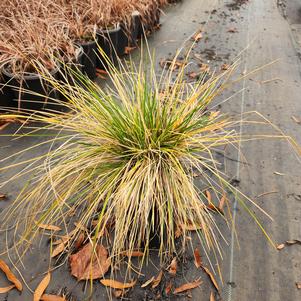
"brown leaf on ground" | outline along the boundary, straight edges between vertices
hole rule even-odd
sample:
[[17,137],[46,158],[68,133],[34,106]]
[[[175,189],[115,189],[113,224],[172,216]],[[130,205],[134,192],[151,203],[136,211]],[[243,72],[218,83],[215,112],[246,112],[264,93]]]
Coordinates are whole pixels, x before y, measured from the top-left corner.
[[54,225],[44,224],[40,223],[39,225],[38,223],[38,227],[45,230],[54,231],[59,231],[62,229],[59,227]]
[[199,77],[200,74],[192,71],[193,72],[189,72],[188,75],[189,78],[194,79],[198,77]]
[[129,257],[141,257],[145,254],[143,252],[139,251],[125,251],[121,252],[121,255]]
[[214,293],[212,291],[210,294],[210,301],[215,301]]
[[217,213],[219,213],[223,215],[224,215],[223,209],[222,211],[219,207],[218,207],[213,204],[208,204],[210,205],[206,205],[206,208]]
[[195,42],[199,42],[202,38],[203,36],[202,32],[198,32],[194,34],[193,37],[192,37]]
[[182,234],[182,231],[181,226],[177,226],[175,233],[175,238],[179,238]]
[[53,250],[51,256],[53,258],[57,256],[62,253],[65,249],[65,244],[64,242],[60,242]]
[[172,283],[170,280],[165,289],[166,296],[167,295],[169,295],[172,289]]
[[104,286],[113,288],[121,290],[129,288],[131,288],[136,284],[136,280],[133,281],[129,283],[125,283],[121,282],[111,279],[103,279],[99,281],[104,285]]
[[165,60],[161,59],[159,65],[160,63],[161,68],[163,68],[167,67],[171,68],[172,71],[174,71],[184,66],[184,61],[174,60]]
[[146,287],[154,281],[155,277],[153,275],[152,277],[141,285],[141,289],[142,288]]
[[91,243],[87,243],[81,250],[74,254],[70,256],[71,274],[79,280],[84,280],[97,279],[103,277],[108,270],[111,264],[111,260],[108,257],[108,253],[106,249],[100,244],[96,245],[95,252],[93,251],[93,247]]
[[296,239],[292,240],[288,240],[284,243],[279,244],[276,246],[277,250],[282,250],[287,244],[287,246],[291,246],[297,244],[301,245],[301,240],[297,240]]
[[202,266],[202,262],[200,253],[198,249],[199,248],[195,248],[194,253],[194,263],[197,268],[200,268]]
[[225,71],[229,69],[230,67],[230,65],[228,64],[224,64],[221,66],[221,70]]
[[102,69],[96,68],[96,72],[102,74],[107,75],[108,73],[108,72]]
[[173,294],[176,294],[184,292],[191,289],[197,288],[202,282],[199,278],[198,280],[192,281],[194,282],[187,283],[183,285],[182,285],[174,290]]
[[80,233],[76,241],[75,242],[74,247],[75,245],[76,250],[80,248],[83,243],[85,239],[84,233]]
[[130,54],[131,52],[137,48],[138,47],[125,47],[124,53],[126,54]]
[[162,279],[163,275],[163,272],[162,269],[154,280],[152,286],[152,288],[156,288],[160,283]]
[[115,298],[119,298],[123,297],[124,293],[125,295],[125,290],[116,290],[112,293],[114,293]]
[[203,269],[209,277],[212,283],[217,290],[218,292],[219,290],[219,288],[217,282],[215,278],[208,268],[207,268],[203,266],[202,269],[203,267]]
[[3,260],[0,260],[0,268],[5,274],[8,280],[13,283],[16,288],[20,291],[22,291],[22,284],[13,273],[8,266]]
[[301,241],[299,240],[289,240],[287,241],[286,242],[286,243],[288,246],[296,244],[300,244],[301,246]]
[[285,246],[285,244],[280,244],[276,246],[277,250],[282,250]]
[[228,31],[230,33],[237,33],[238,31],[238,29],[234,27],[233,28],[229,28]]
[[202,228],[202,226],[200,225],[195,225],[191,223],[185,225],[184,224],[180,225],[182,230],[185,231],[194,231],[201,230]]
[[11,286],[4,287],[0,287],[0,294],[3,294],[8,292],[14,288],[15,288],[15,285],[9,285]]
[[296,282],[296,285],[297,289],[301,289],[301,282]]
[[205,192],[205,194],[207,199],[210,205],[212,203],[212,199],[211,194],[207,189]]
[[174,257],[169,267],[169,274],[174,275],[172,276],[176,275],[177,269],[177,261],[176,257]]
[[5,194],[0,194],[0,200],[5,200],[7,197]]
[[301,120],[295,116],[291,116],[292,120],[298,124],[301,124]]
[[226,197],[227,196],[223,195],[220,200],[219,203],[219,207],[218,205],[219,211],[220,209],[223,213],[223,209],[226,201]]
[[41,298],[44,292],[48,286],[50,282],[51,278],[51,274],[49,273],[47,273],[47,274],[42,280],[37,287],[34,293],[33,300],[34,301],[40,301]]
[[204,73],[207,72],[208,74],[210,70],[210,66],[207,64],[203,63],[201,64],[200,65],[200,71]]
[[43,294],[41,298],[39,299],[42,301],[66,301],[66,299],[64,297],[56,295],[47,294]]

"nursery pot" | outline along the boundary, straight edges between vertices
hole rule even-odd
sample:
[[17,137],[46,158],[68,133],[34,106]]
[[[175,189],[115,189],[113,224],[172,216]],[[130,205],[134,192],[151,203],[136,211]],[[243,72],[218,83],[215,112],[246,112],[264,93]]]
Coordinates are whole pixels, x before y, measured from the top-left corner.
[[[110,59],[114,62],[116,62],[117,56],[120,56],[124,54],[125,47],[128,45],[128,39],[125,31],[119,23],[115,28],[98,30],[96,34],[98,45]],[[106,63],[102,56],[100,52],[98,52],[97,67],[102,68],[106,66]]]
[[132,14],[132,27],[131,38],[130,42],[131,46],[137,46],[137,39],[141,38],[141,37],[143,34],[143,25],[141,17],[141,13],[140,15],[139,11],[134,11]]
[[[6,64],[3,68],[2,72],[5,80],[9,82],[12,89],[13,97],[12,106],[19,109],[37,110],[41,110],[52,107],[54,100],[50,98],[58,99],[58,92],[47,82],[38,74],[32,73],[28,73],[21,76],[12,73],[9,69],[9,64]],[[49,73],[55,78],[58,79],[59,77],[59,70],[60,69],[56,68]],[[39,94],[41,95],[34,95]]]
[[0,73],[0,112],[4,112],[8,110],[6,109],[12,106],[12,104],[13,94],[10,87],[9,86],[10,82],[6,83],[2,75]]
[[78,72],[82,72],[83,64],[83,59],[84,53],[83,48],[79,44],[75,44],[76,48],[76,53],[74,58],[67,62],[66,62],[61,66],[60,71],[60,79],[64,82],[72,84],[79,82],[73,77],[72,71]]
[[83,74],[84,74],[91,79],[95,79],[96,77],[96,68],[97,48],[97,43],[94,39],[93,41],[84,42],[80,42],[79,44],[82,48],[83,49],[82,64],[82,70]]

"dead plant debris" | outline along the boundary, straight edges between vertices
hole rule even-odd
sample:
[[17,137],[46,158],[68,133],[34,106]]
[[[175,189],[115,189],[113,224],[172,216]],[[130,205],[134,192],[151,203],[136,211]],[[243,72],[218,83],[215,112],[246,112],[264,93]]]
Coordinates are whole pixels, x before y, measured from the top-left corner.
[[169,274],[173,275],[174,276],[176,275],[177,269],[177,261],[176,257],[174,257],[169,267]]
[[120,282],[112,279],[103,279],[99,281],[104,285],[104,286],[109,287],[116,289],[122,290],[124,289],[131,288],[136,284],[136,280],[133,281],[129,283],[124,282]]
[[287,240],[286,242],[279,244],[276,246],[277,250],[281,250],[285,248],[285,246],[291,246],[296,244],[301,245],[301,240],[294,239],[292,240]]
[[194,263],[197,268],[200,268],[202,265],[202,261],[200,253],[198,248],[195,248],[194,253]]
[[215,278],[208,268],[203,266],[202,267],[202,268],[209,277],[212,283],[216,289],[218,291],[219,291],[219,287]]
[[[0,268],[4,273],[9,281],[13,283],[14,284],[13,287],[16,287],[20,292],[23,289],[22,284],[13,273],[9,267],[4,261],[0,259]],[[5,289],[7,289],[12,286],[10,286]],[[12,289],[11,287],[10,289]]]
[[41,298],[39,299],[42,301],[66,301],[66,298],[61,296],[49,294],[43,294]]
[[37,287],[34,293],[33,300],[34,301],[40,301],[42,296],[44,293],[44,292],[48,286],[50,282],[51,278],[51,274],[49,273],[47,273],[47,274],[42,280]]
[[176,288],[173,292],[173,294],[177,294],[182,293],[188,290],[196,288],[200,286],[202,282],[200,279],[197,279],[192,282],[184,284],[179,287]]
[[154,280],[152,284],[152,288],[156,288],[160,283],[162,279],[163,275],[163,272],[162,269]]
[[93,245],[91,243],[87,243],[81,250],[74,254],[70,256],[70,260],[71,274],[79,280],[84,280],[97,279],[103,277],[108,270],[111,264],[110,258],[108,258],[108,254],[107,250],[103,246],[99,244],[93,249]]

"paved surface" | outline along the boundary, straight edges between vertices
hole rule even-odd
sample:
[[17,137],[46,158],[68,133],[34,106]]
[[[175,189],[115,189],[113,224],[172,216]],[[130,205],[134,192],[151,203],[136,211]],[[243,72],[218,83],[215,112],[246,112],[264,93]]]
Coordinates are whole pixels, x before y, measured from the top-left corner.
[[[155,48],[158,60],[171,57],[175,50],[198,29],[204,28],[203,38],[195,48],[192,57],[192,68],[197,65],[197,57],[201,56],[207,63],[218,68],[222,63],[230,63],[242,51],[238,73],[244,73],[278,59],[278,61],[232,87],[228,94],[245,89],[220,107],[222,111],[238,117],[246,111],[258,111],[267,117],[287,134],[295,137],[301,145],[301,125],[292,119],[292,115],[301,120],[301,71],[298,46],[298,30],[300,1],[296,0],[280,3],[275,0],[250,0],[239,6],[243,1],[186,0],[169,9],[162,21],[162,28],[149,39],[150,48]],[[233,198],[233,210],[239,243],[239,247],[233,233],[225,231],[228,242],[224,247],[224,257],[222,262],[223,278],[221,298],[226,301],[292,301],[301,300],[301,290],[297,290],[295,282],[301,281],[301,245],[293,245],[278,252],[270,245],[256,225]],[[243,143],[240,147],[241,152],[229,149],[227,155],[235,160],[223,160],[225,168],[230,177],[238,180],[239,188],[253,199],[273,217],[275,221],[271,221],[256,211],[264,226],[275,242],[283,242],[290,239],[301,239],[301,174],[300,163],[286,142],[278,139],[269,139],[264,142],[255,142]],[[25,269],[20,269],[32,290],[41,279],[41,272],[47,269],[49,257],[45,241],[39,248],[35,248],[25,259]],[[63,287],[79,300],[84,300],[85,284],[78,283],[70,276],[67,268],[61,268],[54,272],[50,287],[50,292],[56,292]],[[192,291],[192,298],[185,296],[168,298],[170,300],[187,300],[202,301],[209,300],[210,291],[213,289],[205,274],[201,275],[204,282],[200,288]],[[27,138],[16,142],[1,136],[0,141],[0,157],[34,143],[37,139]],[[181,266],[176,281],[177,285],[197,278],[200,274],[193,266],[191,254],[188,254],[186,263]],[[27,290],[21,295],[13,291],[8,296],[0,295],[0,301],[32,301],[32,294]],[[238,130],[245,134],[271,132],[266,126],[258,126],[248,127],[242,124]],[[131,296],[131,300],[155,300],[155,294],[136,289]],[[4,193],[8,193],[12,199],[25,182],[20,181],[5,188]],[[106,291],[96,284],[95,293],[91,300],[107,300]],[[146,279],[156,273],[156,258],[145,272]],[[1,174],[1,181],[12,173]],[[240,163],[243,155],[249,164]],[[6,284],[0,276],[0,286]],[[7,203],[0,203],[1,210]],[[4,239],[2,234],[1,247]]]

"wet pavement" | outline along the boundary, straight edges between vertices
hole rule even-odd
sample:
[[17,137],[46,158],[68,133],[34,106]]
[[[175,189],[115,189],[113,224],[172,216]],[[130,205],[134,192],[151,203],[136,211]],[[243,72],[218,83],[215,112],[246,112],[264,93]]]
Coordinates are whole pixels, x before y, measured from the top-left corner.
[[[233,85],[223,97],[234,95],[230,100],[220,105],[220,110],[239,119],[245,112],[256,111],[261,113],[288,135],[294,136],[301,145],[301,125],[295,121],[301,120],[301,68],[299,54],[299,21],[300,1],[253,0],[205,0],[185,0],[168,8],[162,19],[162,28],[150,37],[148,46],[156,51],[158,70],[160,61],[170,58],[185,40],[189,43],[195,32],[202,30],[202,39],[196,44],[192,53],[190,71],[197,72],[203,63],[218,72],[224,64],[230,64],[240,58],[237,74],[245,74],[255,69],[260,68],[257,72]],[[224,231],[227,241],[223,248],[223,259],[221,263],[223,279],[218,281],[221,288],[220,296],[215,292],[215,300],[236,301],[284,301],[292,301],[301,300],[301,290],[298,290],[295,283],[301,281],[301,245],[293,245],[278,251],[269,243],[255,223],[232,196],[232,212],[235,219],[238,241],[235,237],[235,233],[228,229]],[[301,164],[285,139],[268,139],[244,143],[237,149],[226,149],[226,157],[219,158],[230,178],[234,179],[241,190],[253,199],[273,217],[273,222],[253,208],[265,228],[277,244],[292,239],[301,239]],[[210,294],[214,289],[207,276],[194,266],[191,250],[185,257],[185,262],[180,265],[175,282],[176,286],[193,280],[201,276],[203,282],[200,287],[180,296],[156,298],[164,293],[164,285],[168,280],[166,275],[157,290],[148,290],[136,288],[127,295],[128,300],[179,300],[208,301]],[[43,240],[40,245],[36,245],[24,258],[24,268],[20,267],[20,271],[26,280],[30,288],[34,289],[49,265],[49,252],[47,242]],[[56,293],[63,289],[71,294],[74,300],[83,301],[89,290],[89,286],[72,278],[66,264],[53,272],[48,292]],[[17,141],[7,137],[0,137],[0,158],[34,144],[39,138],[23,138]],[[24,185],[26,178],[7,186],[0,192],[9,194],[9,200],[0,203],[0,210],[7,206]],[[14,290],[7,295],[0,295],[0,301],[32,301],[32,293],[26,289],[21,295]],[[276,133],[267,126],[256,124],[252,127],[241,124],[237,130],[244,134]],[[158,258],[154,255],[149,266],[142,271],[146,276],[138,278],[140,285],[158,272]],[[108,300],[107,292],[99,283],[95,282],[93,295],[89,300]],[[12,175],[13,171],[0,175],[1,182]],[[17,157],[14,162],[28,158],[26,154]],[[5,242],[5,236],[1,233],[1,250]],[[7,284],[0,276],[0,287]],[[40,152],[47,150],[47,145],[37,151]],[[260,119],[254,113],[252,119]],[[6,128],[7,133],[13,128]]]

